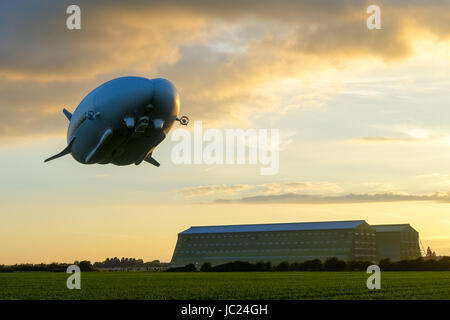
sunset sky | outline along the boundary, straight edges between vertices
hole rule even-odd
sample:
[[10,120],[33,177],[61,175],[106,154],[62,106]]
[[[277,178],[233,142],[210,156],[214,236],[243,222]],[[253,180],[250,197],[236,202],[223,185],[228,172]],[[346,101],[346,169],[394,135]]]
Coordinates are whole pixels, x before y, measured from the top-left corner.
[[[97,261],[116,256],[170,261],[178,233],[194,225],[203,225],[364,219],[370,224],[409,223],[419,232],[423,245],[442,255],[450,255],[450,2],[443,0],[337,1],[333,0],[149,1],[0,1],[0,264],[74,261],[79,258]],[[202,120],[204,128],[280,129],[280,166],[278,175],[260,176],[260,165],[174,165],[169,155],[175,143],[168,137],[153,153],[162,166],[157,168],[143,162],[140,166],[80,165],[70,155],[45,164],[43,160],[66,147],[67,120],[61,112],[63,106],[72,112],[86,94],[102,83],[116,77],[132,75],[150,78],[162,77],[173,81],[180,93],[181,113],[193,120]],[[66,9],[72,3],[81,7],[81,30],[67,30]],[[380,5],[382,30],[368,30],[366,8],[371,4]]]

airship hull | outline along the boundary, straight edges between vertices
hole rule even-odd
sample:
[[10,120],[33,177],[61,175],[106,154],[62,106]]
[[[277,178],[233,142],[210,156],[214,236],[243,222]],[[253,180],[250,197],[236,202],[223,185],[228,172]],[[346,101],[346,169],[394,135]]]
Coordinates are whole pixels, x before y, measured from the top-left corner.
[[155,165],[160,164],[150,156],[156,146],[163,141],[177,118],[179,111],[179,98],[176,88],[166,79],[149,79],[138,77],[122,77],[106,82],[89,93],[80,103],[73,114],[64,109],[64,113],[70,121],[67,133],[67,141],[68,147],[59,154],[46,160],[52,160],[62,155],[70,153],[75,160],[83,164],[110,164],[120,165],[139,164],[145,160]]

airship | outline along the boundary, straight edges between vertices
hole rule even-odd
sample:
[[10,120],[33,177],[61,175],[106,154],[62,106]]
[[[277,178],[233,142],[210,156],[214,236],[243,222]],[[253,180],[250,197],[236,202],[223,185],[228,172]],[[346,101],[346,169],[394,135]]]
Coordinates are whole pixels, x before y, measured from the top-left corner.
[[111,164],[122,166],[133,164],[138,165],[145,161],[159,168],[160,164],[152,156],[154,150],[165,138],[176,121],[183,125],[187,125],[189,120],[186,116],[178,118],[180,110],[179,96],[175,87],[170,81],[162,78],[149,79],[141,77],[121,77],[109,81],[94,89],[82,100],[73,113],[64,108],[63,112],[69,121],[67,136],[67,147],[59,153],[45,160],[47,162],[69,154],[78,162],[84,164]]

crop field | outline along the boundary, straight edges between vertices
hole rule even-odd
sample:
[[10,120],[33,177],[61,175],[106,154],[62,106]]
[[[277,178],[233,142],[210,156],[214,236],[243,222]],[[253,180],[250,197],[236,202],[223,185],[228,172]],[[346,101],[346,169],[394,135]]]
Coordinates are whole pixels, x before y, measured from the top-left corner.
[[66,280],[71,275],[64,273],[36,272],[15,272],[11,273],[0,273],[0,299],[167,299],[450,299],[450,272],[385,272],[381,274],[381,290],[368,290],[366,286],[367,274],[363,272],[260,272],[210,273],[122,272],[89,272],[81,273],[81,290],[69,290],[66,286]]

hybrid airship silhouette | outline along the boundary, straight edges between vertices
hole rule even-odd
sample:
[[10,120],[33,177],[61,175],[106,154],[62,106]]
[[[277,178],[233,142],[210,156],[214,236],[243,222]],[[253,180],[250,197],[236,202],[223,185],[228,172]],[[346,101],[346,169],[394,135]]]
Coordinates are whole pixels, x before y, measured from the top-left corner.
[[166,79],[148,79],[140,77],[121,77],[109,81],[101,85],[89,93],[81,102],[72,114],[64,108],[63,112],[70,122],[67,134],[67,147],[59,153],[45,160],[44,162],[50,161],[68,154],[72,155],[75,160],[83,164],[106,164],[111,163],[119,166],[134,164],[139,165],[143,160],[157,166],[161,165],[152,156],[152,152],[165,138],[176,120],[187,126],[188,118],[184,116],[179,119],[178,115],[180,110],[178,93],[174,85]]

